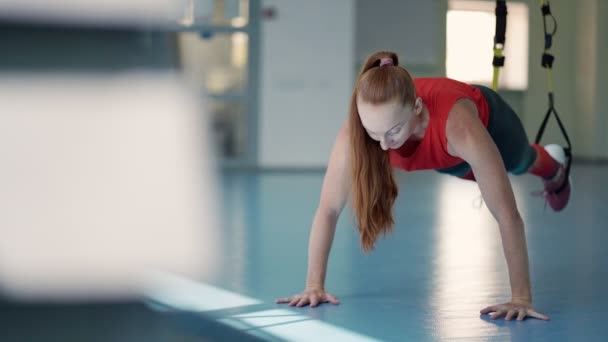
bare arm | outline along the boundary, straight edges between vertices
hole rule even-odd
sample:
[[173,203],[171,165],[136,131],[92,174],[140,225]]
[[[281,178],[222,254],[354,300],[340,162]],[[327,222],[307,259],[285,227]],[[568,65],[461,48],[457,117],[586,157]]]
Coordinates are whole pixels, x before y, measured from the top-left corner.
[[448,152],[465,160],[470,164],[484,199],[489,209],[499,224],[503,248],[508,267],[512,294],[512,302],[531,303],[531,295],[527,249],[523,222],[518,211],[513,193],[502,158],[495,144],[479,118],[475,104],[467,99],[458,100],[449,115],[446,127],[446,132],[448,140]]
[[338,134],[331,153],[321,192],[320,202],[313,221],[309,241],[308,257],[307,288],[314,287],[323,289],[326,273],[328,259],[335,232],[336,225],[340,214],[343,209],[348,198],[351,185],[351,177],[349,168],[350,150],[350,141],[346,124]]

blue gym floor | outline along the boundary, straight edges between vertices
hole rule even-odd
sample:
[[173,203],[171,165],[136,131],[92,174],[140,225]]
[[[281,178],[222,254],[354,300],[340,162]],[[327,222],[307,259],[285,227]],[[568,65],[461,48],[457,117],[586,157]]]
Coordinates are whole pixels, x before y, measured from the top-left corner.
[[215,257],[207,260],[205,279],[194,280],[172,275],[159,276],[162,286],[151,290],[144,302],[27,304],[8,302],[0,298],[0,340],[7,341],[317,341],[608,341],[608,328],[604,322],[607,310],[608,266],[607,240],[608,166],[574,165],[574,197],[564,213],[555,214],[539,199],[529,193],[542,187],[539,180],[531,176],[511,177],[526,227],[535,307],[553,320],[493,321],[478,313],[483,307],[507,301],[510,295],[506,268],[496,224],[485,206],[479,206],[479,192],[475,183],[431,172],[399,174],[401,194],[396,205],[397,224],[394,234],[379,242],[375,252],[367,256],[361,253],[349,210],[345,211],[339,223],[330,259],[326,288],[342,302],[337,306],[325,304],[317,308],[297,308],[275,304],[273,300],[302,291],[305,282],[309,228],[318,202],[323,172],[265,172],[231,171],[222,174],[221,197],[223,222],[216,227],[207,227],[205,244]]
[[[224,209],[223,222],[216,236],[218,259],[213,261],[217,270],[208,276],[204,285],[231,292],[245,300],[222,307],[220,294],[194,300],[202,303],[202,308],[190,307],[201,322],[186,325],[197,326],[200,333],[218,339],[236,331],[267,340],[336,341],[430,341],[434,340],[489,341],[608,341],[608,328],[604,322],[608,306],[608,253],[605,248],[608,238],[608,182],[606,166],[574,165],[574,194],[568,208],[563,213],[553,213],[542,198],[530,196],[531,192],[542,188],[540,180],[532,176],[511,176],[520,211],[525,221],[535,308],[552,318],[549,322],[528,318],[524,322],[497,320],[478,314],[481,308],[510,300],[507,270],[496,223],[484,204],[480,208],[480,193],[475,183],[431,172],[398,173],[400,193],[395,210],[397,223],[394,234],[379,242],[371,255],[362,255],[349,208],[345,210],[340,220],[330,257],[326,288],[342,302],[339,306],[324,304],[317,308],[296,308],[273,303],[276,298],[289,296],[302,290],[305,283],[309,229],[318,202],[323,172],[258,172],[234,171],[223,174],[222,187]],[[160,299],[159,303],[171,306],[170,301]],[[219,299],[218,307],[210,304]]]

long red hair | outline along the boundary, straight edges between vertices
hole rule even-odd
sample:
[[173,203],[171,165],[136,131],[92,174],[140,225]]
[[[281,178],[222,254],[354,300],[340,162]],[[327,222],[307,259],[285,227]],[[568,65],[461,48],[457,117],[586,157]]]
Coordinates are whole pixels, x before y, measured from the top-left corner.
[[[357,99],[372,104],[381,104],[398,99],[405,105],[413,105],[415,100],[415,88],[410,74],[398,64],[398,58],[395,53],[382,51],[373,54],[367,59],[358,76],[351,99],[349,115],[349,128],[351,143],[352,202],[356,223],[360,232],[362,249],[366,252],[373,250],[376,241],[380,235],[384,236],[391,231],[394,223],[392,210],[398,191],[388,153],[381,148],[378,142],[369,137],[362,124],[359,115],[357,105]],[[393,65],[385,65],[380,68],[380,61],[384,58],[392,58]]]

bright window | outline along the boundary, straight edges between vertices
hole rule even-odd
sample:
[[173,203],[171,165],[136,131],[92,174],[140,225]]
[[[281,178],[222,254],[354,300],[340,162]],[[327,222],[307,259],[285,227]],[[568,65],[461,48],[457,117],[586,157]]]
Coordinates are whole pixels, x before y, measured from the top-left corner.
[[[495,31],[495,1],[448,0],[447,26],[446,71],[448,77],[465,82],[487,85],[491,85],[493,74],[492,60],[493,56],[493,42]],[[504,55],[506,59],[505,66],[501,69],[499,81],[499,89],[524,90],[528,87],[528,4],[511,1],[508,2],[507,28]]]

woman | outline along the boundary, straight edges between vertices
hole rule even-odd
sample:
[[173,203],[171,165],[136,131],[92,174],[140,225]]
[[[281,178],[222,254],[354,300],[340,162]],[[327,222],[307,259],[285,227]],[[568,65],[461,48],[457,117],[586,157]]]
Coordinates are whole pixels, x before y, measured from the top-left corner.
[[327,261],[337,221],[350,193],[363,251],[371,251],[377,238],[391,231],[393,223],[392,209],[398,190],[393,175],[393,168],[399,168],[407,171],[429,169],[477,181],[486,204],[499,224],[504,251],[509,270],[512,298],[510,302],[487,307],[481,313],[492,313],[490,318],[523,319],[527,316],[547,320],[547,316],[539,313],[532,307],[532,303],[524,225],[517,208],[507,172],[515,174],[529,173],[543,178],[546,200],[555,211],[562,210],[567,204],[570,194],[570,182],[565,177],[565,152],[557,145],[542,146],[530,145],[524,130],[516,114],[496,93],[486,87],[469,85],[445,78],[412,79],[407,71],[398,65],[398,56],[390,52],[378,52],[368,58],[359,75],[351,100],[348,122],[338,133],[323,184],[319,206],[314,219],[310,235],[308,268],[306,289],[301,293],[276,302],[299,306],[310,305],[314,307],[323,302],[338,304],[338,300],[324,289]]

